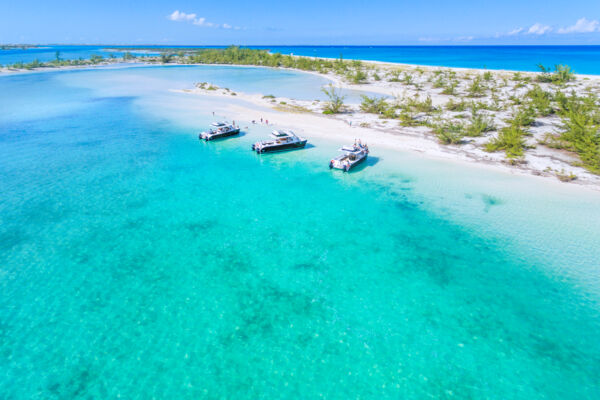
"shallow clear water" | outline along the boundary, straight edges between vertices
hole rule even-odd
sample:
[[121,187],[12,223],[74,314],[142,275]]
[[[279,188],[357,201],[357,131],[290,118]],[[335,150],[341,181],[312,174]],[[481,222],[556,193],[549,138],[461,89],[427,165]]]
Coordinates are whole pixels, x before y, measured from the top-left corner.
[[[562,46],[557,46],[247,46],[251,48],[268,49],[274,52],[307,56],[334,58],[356,59],[437,66],[472,68],[502,69],[526,71],[538,71],[538,65],[542,64],[548,67],[553,67],[558,64],[571,66],[578,74],[600,74],[600,46],[589,45],[575,46]],[[117,56],[123,52],[106,51],[107,47],[97,46],[71,46],[57,45],[34,49],[19,49],[0,51],[0,64],[11,64],[19,61],[30,62],[34,60],[47,61],[55,59],[56,51],[60,51],[60,56],[65,59],[88,58],[93,54],[109,57],[111,53]],[[119,47],[111,46],[117,51]]]
[[[253,126],[240,137],[212,143],[199,143],[195,133],[210,122],[214,100],[167,91],[177,70],[146,69],[30,74],[0,79],[0,117],[0,394],[9,399],[90,398],[351,398],[570,399],[597,398],[600,394],[600,267],[598,194],[562,185],[375,148],[366,166],[350,174],[328,171],[327,162],[340,144],[311,138],[312,146],[302,151],[259,156],[249,151],[250,143],[268,134],[266,127]],[[261,77],[250,72],[237,82],[242,87]],[[276,86],[286,92],[286,74]],[[319,92],[316,80],[304,89]],[[289,93],[296,90],[291,76]]]
[[[118,64],[113,66],[67,71],[51,71],[36,72],[32,78],[29,72],[19,73],[15,80],[24,86],[43,80],[57,80],[68,86],[91,87],[98,93],[113,95],[128,95],[133,84],[137,95],[152,95],[158,93],[163,97],[169,90],[193,89],[195,83],[207,82],[221,88],[228,88],[234,91],[250,94],[265,94],[303,100],[316,100],[323,101],[328,99],[321,89],[333,82],[322,76],[289,70],[253,67],[199,65],[191,66],[155,66],[141,65],[131,66]],[[46,97],[56,95],[45,92],[37,95],[32,99],[26,96],[21,96],[17,99],[7,96],[0,100],[4,109],[11,113],[26,109],[26,105],[32,101],[44,104],[48,102]],[[346,103],[360,103],[362,95],[383,96],[372,92],[346,89],[339,89]],[[81,99],[67,96],[64,100],[70,103],[81,103]],[[65,107],[63,103],[54,102],[56,107]],[[29,110],[23,116],[30,117]],[[51,74],[47,78],[42,74]],[[76,104],[69,104],[70,108]]]

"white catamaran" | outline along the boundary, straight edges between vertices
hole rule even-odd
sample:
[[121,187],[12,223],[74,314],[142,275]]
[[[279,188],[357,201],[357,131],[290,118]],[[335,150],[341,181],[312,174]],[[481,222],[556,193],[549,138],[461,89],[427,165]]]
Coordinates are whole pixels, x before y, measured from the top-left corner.
[[273,140],[257,142],[252,145],[252,149],[259,153],[274,152],[306,147],[307,139],[298,136],[293,132],[289,130],[274,130],[271,134]]
[[236,135],[240,133],[240,128],[225,122],[215,122],[211,124],[212,128],[207,131],[200,133],[199,139],[209,141],[215,139]]

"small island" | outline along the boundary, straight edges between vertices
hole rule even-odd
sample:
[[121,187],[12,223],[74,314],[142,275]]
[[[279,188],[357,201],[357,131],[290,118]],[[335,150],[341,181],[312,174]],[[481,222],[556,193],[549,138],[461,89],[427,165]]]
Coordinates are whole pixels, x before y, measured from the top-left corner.
[[[328,118],[341,122],[340,129],[356,129],[358,136],[372,135],[383,143],[447,158],[455,158],[500,166],[515,171],[600,187],[600,77],[576,75],[568,66],[558,65],[551,68],[539,65],[540,72],[526,72],[419,66],[377,62],[284,55],[267,51],[232,46],[225,48],[138,48],[135,54],[128,49],[113,49],[124,53],[108,56],[94,55],[88,59],[63,60],[58,52],[54,60],[47,62],[18,63],[4,67],[1,72],[53,68],[71,68],[123,63],[141,63],[167,65],[231,65],[294,69],[327,77],[333,83],[323,89],[329,101],[304,101],[286,98],[275,98],[267,93],[256,96],[218,88],[212,85],[198,85],[185,91],[205,95],[236,96],[256,105],[271,107],[276,112],[296,116],[292,119],[278,116],[288,123],[306,124],[315,132]],[[360,104],[346,104],[342,89],[350,89],[379,94],[363,95]],[[254,110],[248,109],[238,115],[238,119],[252,120]],[[144,52],[159,51],[161,55],[151,55]]]
[[20,44],[0,44],[0,50],[12,50],[19,49],[24,50],[28,49],[39,48],[39,46],[38,45]]

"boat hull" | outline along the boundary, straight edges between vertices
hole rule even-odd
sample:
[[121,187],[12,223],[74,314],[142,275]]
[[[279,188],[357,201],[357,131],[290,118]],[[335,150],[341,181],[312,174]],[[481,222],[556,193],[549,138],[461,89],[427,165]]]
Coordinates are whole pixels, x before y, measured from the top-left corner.
[[349,165],[341,163],[337,163],[331,162],[330,164],[330,168],[335,169],[344,170],[342,171],[347,172],[356,166],[360,164],[366,160],[368,156],[366,154],[365,156],[356,160],[352,161]]
[[253,149],[254,149],[259,153],[270,153],[290,150],[302,148],[306,147],[307,140],[303,140],[298,142],[273,145],[271,145],[264,147],[257,147],[253,145]]
[[208,134],[204,133],[200,134],[200,139],[203,140],[208,141],[227,137],[237,135],[241,132],[239,128],[227,132],[212,134]]

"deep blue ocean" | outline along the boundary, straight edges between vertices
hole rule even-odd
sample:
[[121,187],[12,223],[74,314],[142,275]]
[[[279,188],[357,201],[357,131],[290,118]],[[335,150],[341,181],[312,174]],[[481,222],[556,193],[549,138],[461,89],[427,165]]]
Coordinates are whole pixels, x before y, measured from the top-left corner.
[[[389,62],[438,66],[491,69],[501,69],[527,71],[537,71],[539,63],[549,68],[559,64],[568,65],[578,74],[600,74],[600,46],[248,46],[252,48],[260,48],[282,53],[318,57],[356,59]],[[58,50],[62,58],[88,58],[93,54],[108,56],[109,54],[120,55],[120,51],[107,51],[107,49],[119,50],[120,46],[70,46],[59,45],[25,50],[20,49],[0,51],[0,64],[8,64],[21,61],[29,62],[35,59],[42,61],[54,59]]]

